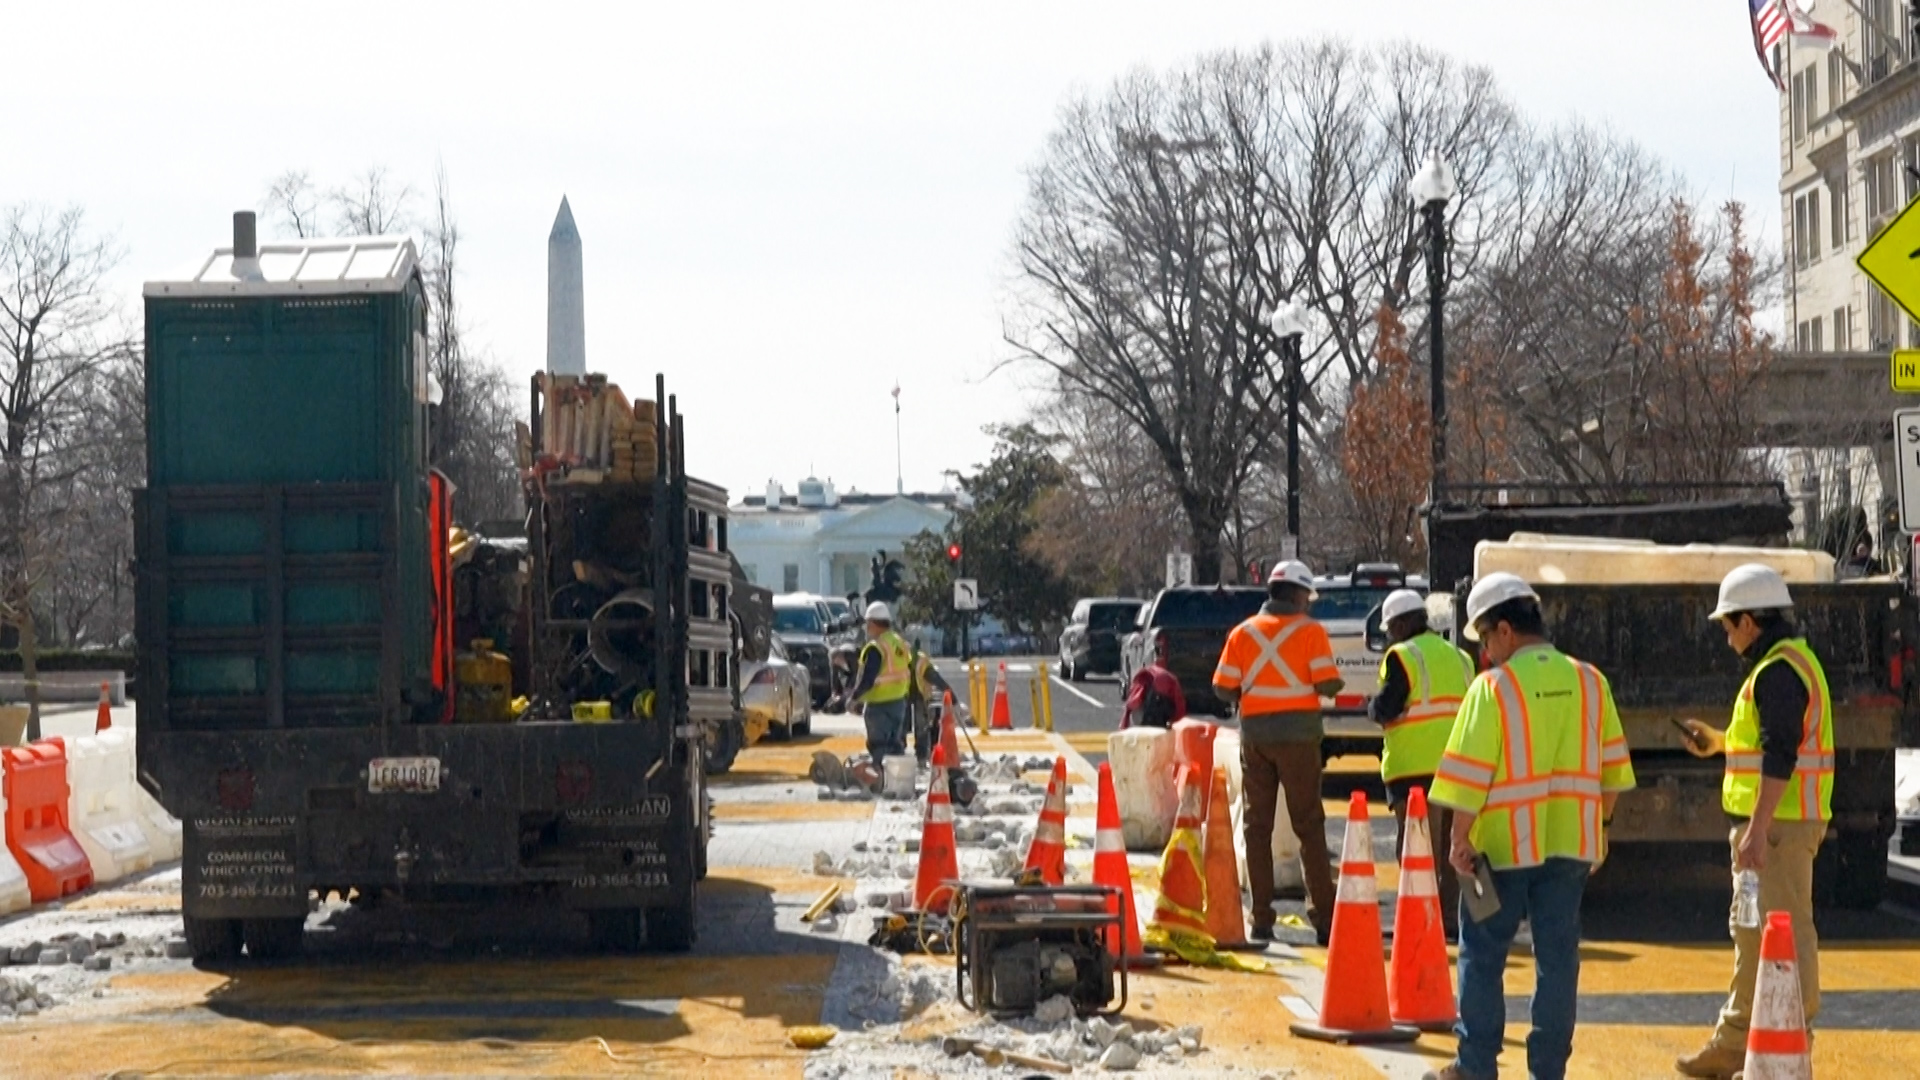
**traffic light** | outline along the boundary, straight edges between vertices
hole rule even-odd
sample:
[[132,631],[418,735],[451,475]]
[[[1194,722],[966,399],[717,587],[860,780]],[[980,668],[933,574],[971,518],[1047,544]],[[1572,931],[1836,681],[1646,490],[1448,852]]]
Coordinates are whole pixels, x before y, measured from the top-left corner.
[[947,547],[946,553],[950,563],[957,565],[961,559],[962,553],[962,547],[957,543],[950,543]]

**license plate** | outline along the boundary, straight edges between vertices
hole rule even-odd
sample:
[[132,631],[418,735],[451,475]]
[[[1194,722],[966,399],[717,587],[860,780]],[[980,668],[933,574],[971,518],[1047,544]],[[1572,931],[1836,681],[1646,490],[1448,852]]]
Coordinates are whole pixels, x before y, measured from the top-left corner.
[[441,764],[438,758],[430,757],[374,758],[368,766],[368,782],[370,794],[437,792],[440,786]]

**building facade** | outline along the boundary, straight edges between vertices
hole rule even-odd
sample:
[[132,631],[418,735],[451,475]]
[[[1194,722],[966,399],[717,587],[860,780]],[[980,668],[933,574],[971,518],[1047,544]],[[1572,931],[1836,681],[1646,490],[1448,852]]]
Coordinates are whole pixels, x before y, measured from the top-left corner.
[[730,509],[730,546],[750,581],[778,593],[805,592],[834,596],[866,592],[871,585],[874,559],[898,560],[906,541],[924,531],[942,533],[951,519],[958,495],[949,492],[885,495],[837,492],[831,482],[809,477],[789,496],[778,482],[770,483],[764,495],[748,496]]
[[[1818,21],[1838,31],[1839,42],[1829,49],[1788,40],[1775,47],[1774,61],[1788,87],[1780,106],[1782,248],[1787,275],[1782,348],[1803,354],[1876,353],[1920,345],[1920,328],[1858,271],[1853,260],[1868,241],[1920,192],[1920,44],[1907,31],[1905,5],[1897,0],[1814,0],[1801,4]],[[1803,538],[1825,513],[1850,506],[1864,506],[1870,518],[1882,519],[1889,477],[1881,478],[1879,442],[1885,415],[1858,416],[1858,437],[1845,436],[1847,417],[1836,418],[1836,433],[1821,445],[1796,448],[1782,455],[1789,489],[1797,502]],[[1892,547],[1892,536],[1875,536],[1876,547]]]

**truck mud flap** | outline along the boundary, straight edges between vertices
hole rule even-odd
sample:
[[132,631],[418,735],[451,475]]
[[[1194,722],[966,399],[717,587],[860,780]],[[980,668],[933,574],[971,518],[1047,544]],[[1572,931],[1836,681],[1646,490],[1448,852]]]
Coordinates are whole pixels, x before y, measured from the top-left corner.
[[184,914],[194,918],[261,919],[304,917],[308,910],[307,890],[298,882],[297,865],[300,822],[296,816],[223,815],[189,818],[183,822],[182,899]]
[[618,806],[580,808],[563,811],[557,824],[555,845],[546,855],[574,863],[578,868],[560,889],[561,902],[578,909],[633,908],[681,905],[688,898],[696,878],[697,808],[683,795],[652,794]]

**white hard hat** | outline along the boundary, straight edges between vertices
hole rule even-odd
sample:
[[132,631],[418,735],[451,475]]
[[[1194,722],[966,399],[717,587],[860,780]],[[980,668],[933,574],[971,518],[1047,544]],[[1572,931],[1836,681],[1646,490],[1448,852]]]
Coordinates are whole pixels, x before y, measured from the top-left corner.
[[1269,585],[1277,583],[1293,584],[1307,589],[1310,594],[1316,595],[1313,586],[1314,576],[1312,570],[1303,562],[1296,560],[1289,560],[1278,563],[1270,573],[1267,580]]
[[1720,586],[1717,604],[1709,619],[1716,620],[1739,612],[1789,609],[1794,605],[1783,575],[1773,568],[1762,564],[1746,564],[1735,568],[1724,578]]
[[1399,616],[1425,611],[1425,599],[1418,593],[1410,589],[1398,589],[1388,595],[1382,605],[1382,622],[1390,622]]
[[864,617],[866,621],[872,622],[891,623],[892,619],[891,611],[886,603],[877,601],[872,603],[867,607]]
[[1537,594],[1520,576],[1505,572],[1497,572],[1485,576],[1475,583],[1469,594],[1463,630],[1469,639],[1479,640],[1473,625],[1489,611],[1509,601],[1517,599],[1539,599]]

